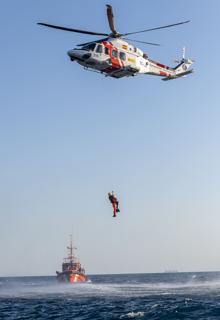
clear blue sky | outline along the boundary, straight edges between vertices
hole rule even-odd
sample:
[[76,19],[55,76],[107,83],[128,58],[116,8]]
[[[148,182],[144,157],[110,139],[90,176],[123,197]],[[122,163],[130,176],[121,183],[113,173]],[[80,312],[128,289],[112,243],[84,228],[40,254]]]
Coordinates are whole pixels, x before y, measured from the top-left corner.
[[[181,271],[220,270],[219,244],[220,240],[220,145],[219,34],[220,30],[219,21],[220,2],[216,0],[206,1],[197,0],[111,1],[115,13],[117,29],[122,32],[129,32],[190,19],[191,23],[184,26],[138,35],[136,39],[163,43],[161,48],[140,46],[151,58],[173,66],[173,60],[181,57],[182,46],[187,46],[187,56],[196,60],[196,73],[187,78],[165,83],[156,77],[144,76],[118,80],[107,78],[95,73],[84,71],[78,64],[69,62],[66,52],[78,43],[95,38],[36,26],[36,22],[45,22],[108,33],[108,27],[105,11],[106,1],[100,0],[87,1],[57,0],[20,1],[2,0],[0,14],[1,64],[0,117],[0,256],[0,276],[13,275],[36,275],[53,274],[61,268],[62,259],[66,254],[66,246],[71,232],[78,248],[78,256],[88,273],[157,272],[176,268]],[[121,212],[119,219],[114,219],[106,195],[114,189],[120,198]]]

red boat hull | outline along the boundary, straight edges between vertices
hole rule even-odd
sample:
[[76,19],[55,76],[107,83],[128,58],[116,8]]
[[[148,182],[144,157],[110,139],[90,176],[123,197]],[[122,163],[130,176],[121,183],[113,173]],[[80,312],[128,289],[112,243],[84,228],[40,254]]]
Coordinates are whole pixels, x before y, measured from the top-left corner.
[[87,280],[87,276],[86,276],[83,274],[71,274],[69,278],[69,282],[71,283],[80,282],[86,282]]
[[60,282],[66,282],[73,283],[82,282],[86,282],[88,279],[88,277],[84,274],[68,272],[59,272],[61,273],[57,273],[57,280]]

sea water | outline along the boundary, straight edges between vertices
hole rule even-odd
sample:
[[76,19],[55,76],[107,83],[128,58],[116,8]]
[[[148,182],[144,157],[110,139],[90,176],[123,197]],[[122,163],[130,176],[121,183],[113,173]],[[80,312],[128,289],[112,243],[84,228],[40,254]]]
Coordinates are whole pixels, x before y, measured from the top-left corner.
[[72,319],[76,320],[93,319],[164,319],[168,320],[175,319],[184,319],[209,320],[220,319],[220,272],[213,272],[209,273],[172,273],[150,274],[94,275],[89,277],[90,281],[86,283],[70,284],[61,284],[57,282],[55,277],[32,277],[0,278],[0,319],[5,319],[9,320],[14,319],[27,320],[36,319]]

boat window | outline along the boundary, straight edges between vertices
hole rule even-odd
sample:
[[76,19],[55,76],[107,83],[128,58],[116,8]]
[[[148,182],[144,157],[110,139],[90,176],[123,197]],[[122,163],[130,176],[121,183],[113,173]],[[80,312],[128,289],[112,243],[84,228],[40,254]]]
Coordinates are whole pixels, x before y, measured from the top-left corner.
[[112,55],[114,58],[118,58],[118,52],[116,50],[112,50]]
[[120,52],[120,54],[119,55],[121,60],[126,61],[126,53],[124,52]]
[[96,50],[97,53],[102,53],[103,52],[103,48],[102,45],[98,44],[100,45],[97,45]]
[[109,48],[105,47],[105,54],[108,55],[109,55]]

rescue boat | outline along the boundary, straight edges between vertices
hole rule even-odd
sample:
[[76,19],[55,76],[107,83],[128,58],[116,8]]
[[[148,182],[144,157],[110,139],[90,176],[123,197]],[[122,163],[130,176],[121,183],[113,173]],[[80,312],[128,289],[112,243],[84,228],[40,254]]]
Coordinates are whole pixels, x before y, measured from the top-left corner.
[[70,236],[70,246],[67,247],[68,251],[68,257],[64,259],[63,263],[62,264],[62,272],[56,271],[57,276],[57,280],[60,282],[67,282],[71,283],[84,282],[88,281],[88,277],[86,276],[84,268],[83,269],[80,262],[79,262],[74,254],[74,249],[76,249],[73,245],[72,240],[72,236]]

